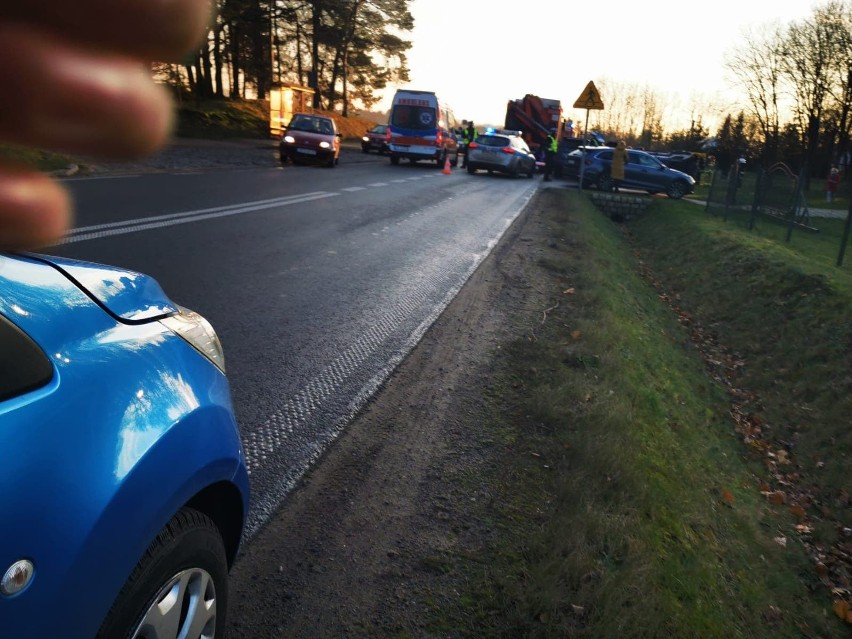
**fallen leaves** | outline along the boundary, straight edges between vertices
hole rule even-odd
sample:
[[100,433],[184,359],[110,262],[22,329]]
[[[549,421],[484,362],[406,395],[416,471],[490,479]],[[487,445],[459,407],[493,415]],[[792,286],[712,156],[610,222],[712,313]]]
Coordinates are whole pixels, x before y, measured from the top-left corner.
[[782,491],[771,491],[765,495],[771,505],[780,506],[786,503],[786,494]]
[[790,464],[791,462],[789,458],[789,454],[784,450],[780,450],[775,453],[775,458],[777,463],[783,465]]
[[838,617],[848,623],[852,623],[852,607],[848,601],[843,599],[838,599],[833,602],[833,610]]
[[797,504],[793,504],[790,508],[791,513],[797,520],[802,521],[806,518],[807,514],[805,510],[801,505]]
[[[743,443],[763,459],[769,481],[760,481],[759,490],[770,505],[776,507],[787,506],[795,522],[791,530],[814,562],[816,572],[820,580],[830,591],[833,597],[832,607],[839,618],[852,624],[852,529],[847,528],[838,520],[831,507],[848,508],[852,502],[852,496],[844,490],[830,503],[818,500],[811,487],[804,480],[802,471],[787,444],[772,440],[773,428],[755,408],[761,406],[760,398],[753,392],[739,386],[738,381],[748,362],[720,343],[716,331],[704,328],[698,319],[681,307],[679,296],[667,293],[648,265],[640,260],[640,273],[656,290],[660,300],[671,308],[680,324],[689,331],[690,339],[704,359],[709,376],[726,388],[730,398],[730,411],[735,431],[741,438]],[[827,547],[814,540],[814,526],[809,517],[809,512],[825,526],[833,523],[841,533],[837,541]],[[727,490],[721,490],[721,499],[724,504],[733,506],[734,494]],[[772,541],[783,547],[787,547],[788,537],[779,533]],[[764,614],[767,620],[779,618],[781,611],[775,608]],[[820,460],[814,460],[817,470],[826,465]]]

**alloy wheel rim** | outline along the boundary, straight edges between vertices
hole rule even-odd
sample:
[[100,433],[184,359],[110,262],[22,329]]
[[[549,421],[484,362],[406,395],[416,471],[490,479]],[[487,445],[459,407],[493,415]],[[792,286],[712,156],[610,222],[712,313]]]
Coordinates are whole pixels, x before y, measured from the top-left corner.
[[151,603],[131,636],[135,639],[213,639],[215,635],[217,610],[215,584],[213,578],[206,570],[199,568],[192,568],[177,573],[163,586]]

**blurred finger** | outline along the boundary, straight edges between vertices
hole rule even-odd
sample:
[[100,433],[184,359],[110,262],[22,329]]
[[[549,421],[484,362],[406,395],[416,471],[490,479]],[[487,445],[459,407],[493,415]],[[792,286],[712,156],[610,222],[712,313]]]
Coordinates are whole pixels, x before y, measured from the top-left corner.
[[211,0],[78,0],[71,2],[64,0],[0,0],[0,19],[9,19],[46,28],[64,37],[84,42],[89,46],[122,53],[145,60],[169,61],[178,59],[198,45],[210,20],[212,9]]
[[0,168],[0,250],[31,249],[49,245],[59,240],[69,227],[71,205],[66,191],[46,176],[17,169]]
[[26,27],[0,25],[0,83],[7,98],[0,103],[0,138],[15,143],[74,153],[120,158],[149,153],[164,144],[171,130],[172,110],[171,101],[163,88],[153,83],[146,68],[138,62],[113,55],[80,50],[51,35],[47,35]]

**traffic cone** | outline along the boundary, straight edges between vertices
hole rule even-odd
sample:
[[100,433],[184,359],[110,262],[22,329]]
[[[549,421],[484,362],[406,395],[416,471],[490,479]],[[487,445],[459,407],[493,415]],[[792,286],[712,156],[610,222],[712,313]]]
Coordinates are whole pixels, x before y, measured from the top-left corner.
[[446,175],[450,175],[451,173],[450,161],[448,155],[445,159],[444,167],[442,172]]

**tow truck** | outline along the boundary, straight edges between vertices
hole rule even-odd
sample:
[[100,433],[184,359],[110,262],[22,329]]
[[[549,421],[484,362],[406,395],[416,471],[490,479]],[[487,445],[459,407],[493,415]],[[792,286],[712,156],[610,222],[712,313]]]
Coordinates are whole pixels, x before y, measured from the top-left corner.
[[505,123],[505,130],[521,130],[523,138],[532,151],[538,155],[547,141],[551,129],[556,129],[556,139],[561,139],[563,122],[562,115],[563,111],[560,100],[542,98],[532,94],[527,94],[522,99],[510,100],[507,104]]

